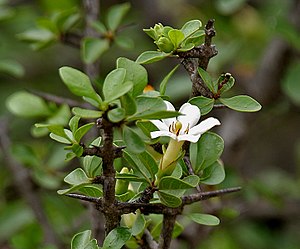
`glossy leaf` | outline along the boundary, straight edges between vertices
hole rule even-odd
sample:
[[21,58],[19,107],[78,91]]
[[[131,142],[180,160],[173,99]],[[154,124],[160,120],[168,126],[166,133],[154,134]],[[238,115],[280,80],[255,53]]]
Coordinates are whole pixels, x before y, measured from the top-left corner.
[[126,74],[126,70],[123,68],[119,68],[110,72],[106,77],[104,82],[102,91],[106,102],[110,102],[120,97],[128,92],[132,89],[133,85],[133,83],[129,81],[124,82]]
[[95,125],[94,121],[93,123],[89,123],[82,126],[75,131],[74,136],[75,141],[80,142],[81,138]]
[[213,226],[219,225],[220,221],[217,217],[209,214],[207,214],[193,213],[186,216],[195,222],[202,225]]
[[175,208],[181,205],[182,202],[181,199],[174,195],[172,195],[166,192],[162,191],[158,191],[157,193],[161,202],[162,202],[162,204],[166,205],[166,206]]
[[43,99],[37,96],[24,91],[20,91],[13,94],[9,96],[9,97],[6,101],[6,105],[10,112],[11,112],[16,115],[24,117],[43,117],[47,116],[51,114],[51,110]]
[[126,69],[126,75],[124,81],[129,81],[133,82],[132,96],[136,96],[140,94],[142,94],[143,90],[147,84],[148,80],[148,77],[146,69],[141,65],[136,62],[135,62],[123,57],[117,59],[117,68],[122,68]]
[[51,138],[56,141],[64,144],[71,144],[71,141],[68,139],[64,137],[57,135],[53,133],[51,133],[49,134],[50,138]]
[[213,163],[218,160],[222,153],[224,148],[224,142],[222,138],[218,135],[214,133],[210,132],[205,132],[201,137],[197,143],[191,143],[190,146],[190,157],[192,165],[194,169],[195,173],[198,173],[199,171],[204,169],[209,166]]
[[214,99],[203,97],[205,96],[200,96],[192,98],[189,101],[190,104],[197,105],[201,112],[201,115],[205,115],[209,113],[213,108],[215,101]]
[[114,5],[108,10],[106,22],[109,29],[113,31],[114,31],[117,29],[121,22],[124,17],[130,9],[130,4],[128,3],[124,3],[122,4]]
[[95,92],[88,76],[82,72],[76,69],[69,67],[60,67],[59,72],[60,76],[63,81],[71,92],[77,96],[86,97],[90,98],[94,100],[99,103],[101,103],[101,99],[99,95]]
[[202,175],[201,173],[200,182],[207,185],[216,185],[222,182],[225,178],[225,173],[224,166],[218,161],[217,161],[210,166],[204,169]]
[[143,152],[138,155],[138,156],[140,160],[147,169],[148,171],[151,175],[152,180],[156,179],[155,178],[155,174],[157,173],[158,169],[158,164],[152,156],[146,151]]
[[123,137],[127,150],[134,153],[142,153],[145,149],[145,145],[143,141],[137,133],[131,128],[125,125],[123,127]]
[[122,108],[118,107],[108,111],[107,115],[109,120],[114,123],[117,123],[121,121],[125,118],[126,112],[124,108]]
[[90,230],[86,230],[77,234],[72,238],[71,245],[71,249],[99,249],[99,248],[95,239],[91,239],[91,232]]
[[95,110],[85,109],[79,107],[76,107],[72,108],[72,110],[73,114],[79,117],[84,118],[90,119],[94,118],[98,118],[101,117],[103,112]]
[[169,75],[165,76],[163,80],[160,84],[160,93],[161,95],[165,95],[167,84],[169,81],[169,80],[174,73],[176,71],[180,64],[179,64],[173,68],[168,74]]
[[159,61],[169,56],[169,54],[167,53],[162,52],[158,51],[145,51],[147,52],[143,52],[141,55],[140,54],[136,60],[137,63],[142,64],[148,64]]
[[175,29],[173,29],[168,32],[168,35],[171,41],[174,46],[175,50],[176,49],[180,46],[181,43],[184,39],[185,38],[183,32],[179,30]]
[[213,81],[211,77],[208,72],[203,69],[200,66],[198,69],[198,72],[200,76],[203,80],[206,85],[212,93],[217,93],[218,87]]
[[257,101],[249,96],[245,95],[239,95],[229,98],[219,98],[220,102],[231,109],[242,112],[254,112],[259,111],[262,107]]
[[191,20],[184,24],[182,28],[181,27],[181,32],[183,33],[185,38],[189,37],[191,35],[197,31],[198,30],[199,30],[202,25],[201,21],[199,20]]
[[93,63],[106,51],[109,49],[109,42],[107,39],[103,39],[87,37],[83,39],[81,45],[81,55],[84,62],[88,64]]
[[193,188],[197,186],[199,182],[199,177],[195,175],[191,175],[191,176],[186,177],[183,179],[179,179],[172,176],[166,176],[160,179],[159,184],[159,190],[169,190],[186,189]]
[[131,237],[131,233],[129,229],[124,227],[118,227],[114,229],[106,236],[106,237],[103,243],[102,249],[121,249],[126,242]]

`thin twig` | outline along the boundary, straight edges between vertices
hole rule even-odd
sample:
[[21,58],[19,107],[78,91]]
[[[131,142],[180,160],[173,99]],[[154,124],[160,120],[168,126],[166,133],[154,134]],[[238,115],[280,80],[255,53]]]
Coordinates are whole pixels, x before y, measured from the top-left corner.
[[176,215],[174,215],[164,214],[162,228],[159,240],[159,244],[158,248],[161,249],[168,249],[170,246],[172,238],[172,233],[175,225],[176,219]]

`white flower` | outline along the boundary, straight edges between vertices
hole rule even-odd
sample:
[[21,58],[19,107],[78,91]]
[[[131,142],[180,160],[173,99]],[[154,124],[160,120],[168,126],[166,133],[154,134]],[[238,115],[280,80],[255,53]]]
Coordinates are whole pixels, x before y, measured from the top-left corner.
[[[177,141],[189,141],[194,143],[198,141],[201,135],[213,127],[220,124],[219,120],[211,117],[206,119],[198,124],[197,124],[199,120],[201,115],[200,113],[200,109],[196,106],[189,103],[184,103],[178,111],[182,114],[176,118],[171,118],[159,120],[149,120],[160,130],[158,131],[151,132],[151,138],[156,138],[162,136],[167,136]],[[174,107],[169,101],[165,101],[166,107],[167,105],[167,110],[175,111]]]

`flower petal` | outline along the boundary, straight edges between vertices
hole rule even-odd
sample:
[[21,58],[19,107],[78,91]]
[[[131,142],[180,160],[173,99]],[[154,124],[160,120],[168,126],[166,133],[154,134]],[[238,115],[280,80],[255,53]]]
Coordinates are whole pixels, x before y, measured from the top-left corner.
[[221,124],[219,120],[215,118],[211,117],[210,117],[201,122],[197,125],[193,127],[189,130],[189,135],[200,135],[204,133],[213,127]]
[[175,141],[176,139],[176,135],[170,132],[166,131],[155,131],[150,133],[152,139],[163,136],[167,136],[173,138]]
[[[176,122],[176,118],[168,118],[166,119],[161,120],[166,124],[167,128],[168,127],[174,122],[174,123]],[[164,101],[165,105],[166,103],[167,111],[175,111],[175,107],[169,102],[168,101]]]
[[154,124],[159,130],[164,131],[169,131],[169,127],[163,122],[159,120],[150,120],[150,122]]
[[199,139],[201,135],[201,134],[194,135],[190,134],[182,134],[184,135],[179,135],[177,138],[178,141],[189,141],[193,143],[196,143]]
[[188,124],[190,129],[191,128],[196,125],[200,118],[200,110],[197,106],[189,104],[190,103],[186,103],[182,105],[179,111],[182,115],[178,117],[178,122],[179,120],[182,124],[182,130],[183,132],[188,128]]

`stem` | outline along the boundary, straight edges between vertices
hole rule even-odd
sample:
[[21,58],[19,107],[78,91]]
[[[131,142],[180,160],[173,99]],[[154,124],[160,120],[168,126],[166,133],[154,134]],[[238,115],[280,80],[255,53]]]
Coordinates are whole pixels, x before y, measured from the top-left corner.
[[172,214],[164,214],[163,219],[162,231],[161,232],[159,242],[159,249],[166,249],[170,248],[170,246],[172,238],[172,233],[175,225],[176,219],[176,215]]

